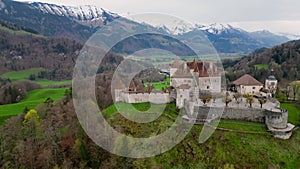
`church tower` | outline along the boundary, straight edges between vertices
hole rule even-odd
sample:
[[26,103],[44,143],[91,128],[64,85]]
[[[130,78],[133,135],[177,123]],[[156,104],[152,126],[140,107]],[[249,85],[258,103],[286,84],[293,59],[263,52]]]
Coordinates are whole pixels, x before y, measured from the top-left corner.
[[265,88],[269,90],[271,94],[272,92],[273,96],[276,92],[277,87],[278,83],[278,81],[273,74],[274,70],[272,69],[271,69],[271,75],[266,79],[265,84]]

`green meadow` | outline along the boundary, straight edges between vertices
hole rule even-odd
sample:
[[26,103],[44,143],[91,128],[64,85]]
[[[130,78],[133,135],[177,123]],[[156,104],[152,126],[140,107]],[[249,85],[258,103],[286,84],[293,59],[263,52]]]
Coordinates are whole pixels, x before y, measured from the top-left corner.
[[57,100],[63,97],[66,89],[62,88],[53,89],[49,88],[45,88],[47,89],[39,89],[29,92],[27,98],[18,103],[13,104],[1,105],[0,108],[0,125],[2,125],[4,121],[10,117],[15,116],[23,112],[23,111],[26,107],[30,109],[34,109],[35,107],[41,103],[42,103],[48,98],[50,98],[54,100]]
[[[157,82],[151,82],[152,86],[153,84],[154,89],[158,90],[162,90],[167,88],[170,87],[170,77],[167,77],[165,81]],[[147,87],[149,83],[145,82],[147,83],[144,83],[144,86]]]
[[[38,73],[45,70],[46,69],[40,68],[32,68],[34,69],[30,69],[22,71],[9,72],[2,75],[0,76],[3,78],[7,78],[14,82],[18,81],[29,80],[29,76],[32,75],[36,75],[37,78]],[[42,86],[59,85],[63,85],[70,84],[73,82],[70,80],[56,81],[41,79],[36,78],[38,79],[34,80],[31,80],[31,82],[36,83]]]
[[[199,143],[199,138],[200,134],[203,129],[203,125],[195,125],[187,135],[183,141],[178,144],[172,149],[157,156],[144,159],[137,159],[137,162],[143,164],[143,168],[151,168],[152,164],[156,164],[161,168],[244,168],[279,168],[294,169],[300,167],[300,130],[295,130],[292,137],[288,140],[282,140],[273,137],[264,124],[251,122],[231,120],[222,120],[217,127],[229,130],[227,131],[217,129],[205,143]],[[106,117],[113,125],[120,126],[124,126],[127,135],[133,135],[136,137],[144,137],[145,133],[151,136],[152,133],[161,133],[165,131],[167,127],[174,122],[174,118],[168,118],[177,112],[175,104],[168,104],[164,112],[156,121],[146,124],[130,123],[122,118],[115,106],[111,106],[104,111]],[[300,120],[299,111],[299,107],[291,104],[287,105],[291,111],[289,121]],[[137,110],[145,110],[150,106],[146,102],[139,104],[132,104]],[[133,111],[124,103],[116,103],[122,105],[123,109],[119,111]],[[283,103],[283,107],[287,106]]]
[[264,69],[267,70],[269,69],[269,65],[265,64],[258,64],[254,66],[256,70]]

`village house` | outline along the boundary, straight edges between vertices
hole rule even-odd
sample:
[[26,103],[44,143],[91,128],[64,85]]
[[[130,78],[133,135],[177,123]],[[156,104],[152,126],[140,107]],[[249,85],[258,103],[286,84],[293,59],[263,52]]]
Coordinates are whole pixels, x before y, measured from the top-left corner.
[[263,88],[263,84],[262,83],[258,81],[250,75],[248,74],[246,74],[239,78],[235,81],[233,83],[235,86],[236,91],[241,94],[245,94],[258,95],[260,94],[260,90]]

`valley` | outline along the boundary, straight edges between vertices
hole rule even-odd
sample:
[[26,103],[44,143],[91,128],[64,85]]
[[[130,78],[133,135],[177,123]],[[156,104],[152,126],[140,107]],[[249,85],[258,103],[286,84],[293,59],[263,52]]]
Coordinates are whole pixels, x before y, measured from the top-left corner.
[[[300,41],[297,35],[293,35],[287,28],[280,33],[276,33],[266,30],[243,29],[214,19],[202,18],[199,11],[205,8],[197,8],[197,17],[203,20],[203,25],[198,19],[188,24],[171,20],[162,24],[155,25],[151,22],[141,22],[123,13],[113,12],[119,8],[90,5],[67,5],[64,1],[54,4],[47,2],[28,2],[9,0],[0,0],[0,167],[5,169],[14,168],[30,169],[37,168],[48,169],[72,168],[76,169],[103,168],[209,168],[227,169],[244,168],[293,169],[300,168]],[[144,158],[129,158],[139,145],[133,140],[152,138],[170,132],[170,128],[192,124],[191,129],[182,128],[160,142],[151,142],[136,155]],[[96,47],[101,57],[103,49],[107,50],[100,65],[95,66],[91,63],[74,70],[78,60],[94,61],[85,49]],[[241,10],[234,5],[224,4],[227,11],[214,17],[218,18],[233,15],[239,20],[243,20],[242,13],[230,13]],[[189,11],[184,10],[183,6],[177,9],[169,5],[165,8],[176,11],[179,16],[192,13],[193,9],[190,5]],[[118,41],[112,48],[106,49],[107,45],[124,36],[129,32],[137,34]],[[105,120],[109,126],[99,133],[100,120]],[[211,136],[202,144],[199,138],[213,130]],[[149,156],[159,146],[161,153],[145,158],[144,154]],[[101,37],[98,42],[102,48],[93,43],[93,37]],[[174,146],[166,150],[163,143],[175,143]],[[99,144],[99,140],[111,146],[109,150]],[[109,128],[117,132],[103,135]],[[145,0],[143,7],[133,4],[135,9],[144,9]],[[253,8],[251,15],[256,16],[256,10],[261,8]],[[141,65],[148,68],[137,73]],[[177,140],[183,132],[185,136],[181,141]],[[97,134],[97,140],[91,137],[90,133]],[[163,7],[165,2],[155,2]],[[227,10],[230,6],[236,7],[231,11]],[[284,3],[279,9],[285,10]],[[124,64],[128,59],[131,64]],[[78,113],[78,107],[83,113]],[[89,114],[95,110],[96,114]],[[75,78],[78,73],[83,73]],[[172,5],[179,3],[174,1]]]

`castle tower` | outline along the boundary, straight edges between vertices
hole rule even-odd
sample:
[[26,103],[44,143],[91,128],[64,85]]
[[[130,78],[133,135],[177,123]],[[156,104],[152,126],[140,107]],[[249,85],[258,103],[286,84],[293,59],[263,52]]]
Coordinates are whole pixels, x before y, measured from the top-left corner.
[[278,83],[278,81],[273,74],[274,70],[272,68],[271,70],[271,75],[266,79],[265,84],[265,88],[269,90],[272,95],[273,93],[273,96],[276,92],[277,87]]

